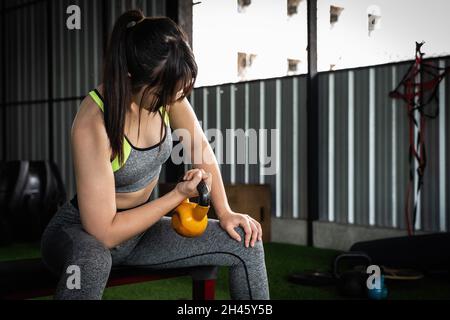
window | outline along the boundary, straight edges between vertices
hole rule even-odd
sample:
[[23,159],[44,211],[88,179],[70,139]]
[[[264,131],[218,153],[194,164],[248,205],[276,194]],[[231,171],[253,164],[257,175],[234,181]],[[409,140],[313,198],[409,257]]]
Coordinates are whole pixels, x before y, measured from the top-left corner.
[[302,0],[287,0],[287,12],[288,16],[290,16],[294,15],[298,13],[298,9],[299,5]]
[[297,59],[287,59],[288,65],[288,70],[287,74],[289,75],[293,75],[298,74],[298,65],[300,64],[301,60]]
[[336,6],[331,5],[330,8],[330,24],[332,28],[336,22],[337,23],[341,14],[341,13],[344,9],[344,8]]
[[379,25],[379,21],[381,18],[381,16],[379,16],[372,14],[368,14],[368,25],[369,37],[373,31],[376,30],[378,25]]
[[247,79],[247,77],[251,70],[252,65],[257,55],[255,54],[248,53],[238,52],[238,76],[240,81],[248,80]]
[[247,7],[250,6],[251,2],[251,0],[237,0],[238,6],[238,11],[239,13],[243,13],[246,12]]

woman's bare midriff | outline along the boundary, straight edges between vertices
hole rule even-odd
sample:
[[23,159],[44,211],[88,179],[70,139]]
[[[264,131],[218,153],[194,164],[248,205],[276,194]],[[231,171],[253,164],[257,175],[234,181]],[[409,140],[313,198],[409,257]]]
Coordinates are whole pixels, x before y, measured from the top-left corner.
[[120,193],[116,193],[116,205],[117,209],[127,209],[131,208],[136,207],[143,204],[147,201],[151,194],[158,181],[159,176],[155,177],[147,186],[139,190],[134,192]]

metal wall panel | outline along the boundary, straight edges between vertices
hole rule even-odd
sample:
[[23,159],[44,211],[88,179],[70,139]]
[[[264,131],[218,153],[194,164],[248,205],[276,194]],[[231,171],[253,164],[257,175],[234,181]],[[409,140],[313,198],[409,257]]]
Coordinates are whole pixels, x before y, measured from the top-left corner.
[[27,105],[11,106],[6,106],[6,129],[7,133],[6,158],[7,161],[20,159],[27,160],[43,160],[48,159],[48,130],[49,124],[47,114],[47,104],[38,104],[31,107]]
[[198,90],[195,92],[194,101],[193,107],[197,117],[203,129],[204,129],[204,118],[203,114],[204,106],[204,90],[203,88],[200,90]]
[[[53,50],[52,54],[53,58],[53,93],[55,98],[79,97],[87,95],[88,92],[100,84],[101,65],[101,58],[103,50],[102,31],[102,11],[102,1],[79,0],[75,1],[63,0],[53,2],[52,27]],[[81,11],[81,30],[69,30],[66,26],[66,20],[68,16],[65,11],[67,7],[74,4],[79,6]]]
[[392,154],[392,107],[390,103],[389,93],[392,89],[392,72],[390,66],[375,69],[375,97],[376,101],[375,120],[376,131],[375,142],[375,184],[376,226],[388,227],[392,223],[389,220],[392,210],[391,206],[392,202],[391,174],[392,170],[391,162]]
[[[260,160],[259,155],[259,144],[258,146],[259,139],[259,135],[261,127],[260,120],[260,82],[255,80],[254,82],[250,82],[248,86],[249,94],[248,119],[247,123],[249,129],[253,129],[256,130],[257,141],[256,142],[256,149],[258,153],[257,159],[257,163],[255,164],[250,163],[248,166],[248,183],[254,184],[258,184],[260,180],[260,171],[259,164]],[[254,143],[251,140],[250,143]]]
[[67,188],[67,193],[68,197],[72,197],[76,191],[72,157],[71,142],[70,135],[72,123],[78,109],[80,101],[71,101],[67,102],[57,103],[54,105],[53,122],[52,120],[54,137],[53,144],[54,142],[54,159],[60,170],[64,182]]
[[21,5],[25,5],[33,2],[36,0],[2,0],[4,8],[3,6],[3,8],[7,9],[11,9],[12,8]]
[[46,6],[44,2],[40,2],[31,6],[25,7],[19,10],[14,10],[5,15],[5,23],[6,27],[4,44],[6,45],[3,49],[7,63],[5,71],[7,75],[6,88],[6,102],[16,102],[34,100],[36,99],[41,100],[47,98],[47,61],[46,63],[47,50],[46,46],[47,40],[45,24],[46,18]]
[[[35,5],[23,8],[19,10],[13,10],[3,16],[5,25],[4,37],[2,41],[5,45],[2,51],[5,61],[5,69],[1,71],[6,83],[2,83],[2,91],[6,103],[12,103],[20,101],[38,100],[47,99],[47,79],[46,48],[46,35],[41,28],[37,28],[46,17],[46,8],[45,3],[36,3]],[[25,159],[38,160],[47,158],[47,141],[48,137],[47,126],[47,112],[46,105],[29,106],[25,105],[16,106],[10,105],[1,110],[5,121],[1,123],[6,129],[6,139],[5,154],[1,158],[6,160],[17,159]]]
[[0,107],[0,140],[1,138],[0,147],[0,161],[4,160],[5,155],[4,154],[4,141],[7,141],[2,139],[5,137],[3,137],[5,129],[6,123],[5,119],[6,113],[6,108]]
[[[223,133],[223,143],[222,148],[223,160],[223,164],[221,167],[222,171],[223,179],[225,183],[231,183],[231,166],[228,159],[229,155],[227,151],[227,143],[228,139],[226,135],[226,129],[229,129],[231,126],[231,118],[230,114],[231,102],[231,85],[223,85],[220,90],[221,94],[221,120],[220,127]],[[194,92],[198,92],[197,88]]]
[[282,217],[289,218],[294,216],[293,209],[293,169],[293,157],[292,159],[293,144],[293,82],[291,78],[281,79],[281,126],[280,130],[281,138],[281,161],[280,165],[281,173],[281,190],[275,190],[275,192],[281,192],[281,203],[282,201],[281,213]]
[[[3,15],[0,15],[0,45],[2,49],[0,52],[0,103],[5,103],[6,94],[5,90],[6,78],[5,68],[6,64],[5,55],[6,48],[5,47],[5,31],[4,27],[5,21]],[[5,129],[6,124],[5,119],[6,109],[0,104],[0,161],[4,159],[4,148],[6,144],[6,138]],[[0,3],[0,8],[3,8],[4,3]]]
[[[318,138],[319,144],[318,148],[319,168],[319,183],[318,181],[319,189],[319,219],[322,220],[327,221],[329,216],[328,207],[328,134],[328,117],[329,113],[328,104],[328,99],[329,89],[328,91],[329,79],[328,74],[318,74],[319,90],[319,97],[318,106],[319,110],[318,131]],[[304,152],[306,152],[305,148]]]
[[203,101],[205,102],[204,107],[207,110],[205,118],[207,125],[206,129],[207,128],[217,128],[217,109],[216,105],[217,91],[215,87],[209,87],[205,88],[204,94],[206,94],[206,99]]
[[298,107],[297,121],[298,125],[297,129],[298,135],[298,163],[297,161],[298,169],[298,175],[297,179],[298,187],[298,211],[296,216],[302,219],[306,219],[307,215],[308,196],[307,189],[307,138],[306,134],[307,130],[307,118],[306,111],[307,107],[306,102],[306,95],[307,81],[306,76],[296,77],[297,81],[298,99]]
[[368,186],[369,176],[369,94],[369,69],[357,70],[355,72],[355,143],[355,223],[360,224],[367,225],[369,221],[368,212],[369,214],[369,190]]
[[334,151],[335,161],[334,170],[335,174],[334,183],[335,196],[334,199],[335,221],[339,223],[348,223],[348,197],[346,196],[348,191],[348,72],[338,72],[335,74],[334,97],[335,114],[334,135],[335,146]]
[[[275,108],[276,104],[276,79],[270,79],[265,81],[264,88],[264,100],[265,98],[264,109],[265,118],[264,124],[264,128],[267,129],[267,138],[266,153],[269,157],[276,158],[276,146],[271,144],[272,138],[272,134],[271,129],[276,129],[276,112]],[[271,190],[272,214],[277,214],[276,199],[276,175],[264,175],[263,182],[271,185]]]
[[[234,113],[235,117],[234,122],[234,130],[245,131],[245,83],[239,83],[235,85],[235,100]],[[245,175],[245,166],[246,165],[242,164],[242,159],[245,159],[245,140],[241,138],[242,134],[236,134],[236,137],[234,137],[234,153],[235,155],[234,159],[235,167],[234,165],[235,175],[235,183],[244,183]]]
[[[444,164],[443,169],[446,171],[441,173],[441,175],[444,179],[445,182],[450,181],[450,118],[450,111],[448,106],[450,105],[450,82],[449,77],[447,77],[443,87],[445,90],[442,95],[445,101],[445,110],[444,125],[443,132],[444,130],[445,143]],[[448,232],[450,229],[450,188],[446,182],[445,185],[446,186],[445,193],[445,201],[444,201],[446,217],[446,222],[445,227]],[[445,59],[445,66],[450,68],[450,59]]]

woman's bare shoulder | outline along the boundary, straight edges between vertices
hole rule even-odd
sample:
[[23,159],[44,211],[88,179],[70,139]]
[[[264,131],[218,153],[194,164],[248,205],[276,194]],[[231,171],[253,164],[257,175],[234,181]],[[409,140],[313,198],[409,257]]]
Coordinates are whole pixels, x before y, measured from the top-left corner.
[[[107,136],[103,120],[103,112],[89,94],[82,101],[79,107],[72,124],[72,137],[77,136],[90,136],[94,135],[96,138],[107,139]],[[99,92],[103,89],[102,86],[96,87]]]

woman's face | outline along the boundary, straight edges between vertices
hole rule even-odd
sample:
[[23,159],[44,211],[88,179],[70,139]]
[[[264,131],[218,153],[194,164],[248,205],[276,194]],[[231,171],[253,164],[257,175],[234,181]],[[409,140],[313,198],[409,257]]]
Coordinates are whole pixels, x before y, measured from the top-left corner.
[[153,111],[151,109],[157,102],[159,95],[156,89],[152,88],[148,89],[149,87],[147,86],[143,86],[135,96],[135,100],[136,104],[142,103],[142,108],[149,111]]
[[[148,89],[149,87],[148,86],[144,86],[139,92],[137,96],[139,97],[143,97],[142,103],[144,109],[151,111],[150,108],[155,105],[155,103],[161,104],[158,102],[159,96],[160,98],[159,90],[155,87]],[[181,98],[183,94],[183,90],[180,83],[180,86],[176,87],[178,88],[174,97],[173,102],[177,101]],[[142,96],[145,94],[145,97]]]

